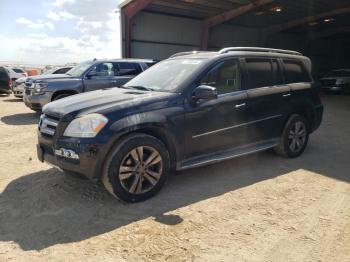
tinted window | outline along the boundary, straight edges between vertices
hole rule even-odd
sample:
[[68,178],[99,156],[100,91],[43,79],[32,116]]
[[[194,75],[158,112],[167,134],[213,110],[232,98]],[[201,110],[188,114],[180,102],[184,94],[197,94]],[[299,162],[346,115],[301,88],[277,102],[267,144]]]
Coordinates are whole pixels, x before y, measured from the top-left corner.
[[240,90],[240,72],[238,62],[237,60],[230,60],[218,64],[206,74],[206,75],[200,82],[201,85],[206,85],[211,86],[217,88],[218,94],[223,94],[232,92]]
[[262,87],[273,86],[274,84],[274,77],[272,65],[271,61],[268,59],[246,59],[246,65],[248,77],[247,82],[247,89],[250,89]]
[[282,71],[280,65],[277,60],[272,60],[273,69],[274,73],[274,83],[275,85],[279,85],[284,84],[282,75]]
[[288,84],[293,83],[310,82],[310,78],[305,69],[302,63],[298,61],[288,60],[283,60],[284,65],[285,69],[286,83]]
[[118,63],[119,69],[119,75],[122,76],[130,75],[133,76],[140,74],[142,71],[140,65],[137,63]]

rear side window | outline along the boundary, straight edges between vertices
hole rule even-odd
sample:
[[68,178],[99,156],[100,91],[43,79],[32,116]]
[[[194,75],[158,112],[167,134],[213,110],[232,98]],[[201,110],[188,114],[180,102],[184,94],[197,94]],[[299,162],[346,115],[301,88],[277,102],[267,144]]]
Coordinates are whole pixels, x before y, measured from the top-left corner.
[[310,77],[302,63],[300,61],[288,60],[283,60],[285,71],[286,84],[295,83],[309,82],[311,81]]
[[246,88],[249,89],[272,86],[274,85],[274,79],[275,77],[273,73],[273,68],[271,60],[267,59],[262,59],[256,58],[252,59],[248,58],[246,60],[247,80],[247,84]]
[[119,75],[122,76],[135,76],[141,73],[142,71],[140,65],[137,63],[118,63],[119,71]]

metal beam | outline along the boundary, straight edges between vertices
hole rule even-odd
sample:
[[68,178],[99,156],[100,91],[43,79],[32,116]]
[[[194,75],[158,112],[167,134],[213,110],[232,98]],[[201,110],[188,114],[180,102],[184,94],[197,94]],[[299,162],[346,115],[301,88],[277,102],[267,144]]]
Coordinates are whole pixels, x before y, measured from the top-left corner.
[[306,17],[290,21],[283,24],[281,24],[269,27],[263,30],[265,36],[266,36],[295,27],[301,25],[306,24],[319,19],[323,18],[330,17],[341,14],[350,13],[350,7],[345,7],[347,8],[342,8],[333,10],[328,12],[321,13],[319,14]]
[[310,33],[309,38],[310,41],[315,40],[321,38],[325,38],[334,35],[347,32],[350,32],[350,26],[343,26],[345,27],[336,28],[332,30],[328,30],[321,32],[314,33]]
[[124,17],[125,38],[125,57],[127,58],[131,57],[131,32],[132,20],[134,16],[149,5],[153,0],[136,0],[132,1],[122,8],[122,13]]
[[206,50],[208,47],[209,32],[210,28],[223,23],[248,12],[260,6],[273,2],[275,0],[255,0],[250,3],[228,11],[218,15],[209,18],[203,21],[202,26],[201,50]]

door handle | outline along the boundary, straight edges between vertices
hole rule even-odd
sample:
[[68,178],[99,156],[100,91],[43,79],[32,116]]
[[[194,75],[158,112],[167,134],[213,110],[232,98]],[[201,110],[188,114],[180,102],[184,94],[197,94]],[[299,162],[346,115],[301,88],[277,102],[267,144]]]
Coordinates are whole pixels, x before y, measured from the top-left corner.
[[239,104],[235,105],[235,107],[236,109],[241,108],[247,105],[245,104],[247,103],[241,103],[243,104]]
[[283,96],[284,98],[292,96],[291,95],[289,92],[288,94],[284,94]]

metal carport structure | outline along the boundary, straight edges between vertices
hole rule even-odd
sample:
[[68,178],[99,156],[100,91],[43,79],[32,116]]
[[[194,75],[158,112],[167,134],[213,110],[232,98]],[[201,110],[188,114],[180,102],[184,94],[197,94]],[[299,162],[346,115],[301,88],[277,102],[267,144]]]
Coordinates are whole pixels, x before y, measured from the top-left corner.
[[310,56],[316,63],[316,70],[322,72],[335,67],[350,67],[350,14],[350,0],[292,0],[254,0],[160,0],[127,0],[120,3],[122,22],[122,52],[124,57],[152,58],[163,59],[176,52],[195,50],[215,50],[229,46],[254,46],[280,48],[297,50]]

